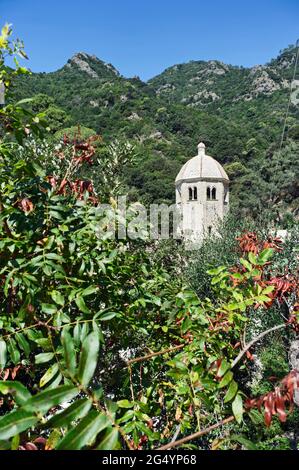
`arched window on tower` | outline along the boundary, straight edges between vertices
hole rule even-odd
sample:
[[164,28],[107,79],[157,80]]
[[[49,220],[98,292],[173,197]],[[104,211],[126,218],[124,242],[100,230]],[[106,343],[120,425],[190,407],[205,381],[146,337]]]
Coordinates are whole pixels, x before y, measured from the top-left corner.
[[208,226],[208,235],[211,236],[212,234],[212,227],[210,226]]
[[190,202],[193,198],[193,192],[191,187],[188,188],[189,196],[189,200]]
[[197,187],[194,187],[193,190],[193,199],[196,200],[197,200]]
[[207,200],[210,200],[211,198],[211,192],[210,187],[207,187]]
[[211,195],[212,193],[212,200],[216,200],[216,189],[214,186],[212,189]]

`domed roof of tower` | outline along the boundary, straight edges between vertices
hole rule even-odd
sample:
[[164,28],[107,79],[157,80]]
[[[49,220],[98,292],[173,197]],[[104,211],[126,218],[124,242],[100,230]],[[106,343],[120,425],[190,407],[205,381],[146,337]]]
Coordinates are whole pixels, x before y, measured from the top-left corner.
[[183,180],[206,179],[227,181],[228,183],[229,179],[228,176],[221,164],[211,156],[205,154],[205,145],[202,141],[198,145],[198,154],[194,157],[187,161],[183,166],[177,176],[175,182],[177,183]]

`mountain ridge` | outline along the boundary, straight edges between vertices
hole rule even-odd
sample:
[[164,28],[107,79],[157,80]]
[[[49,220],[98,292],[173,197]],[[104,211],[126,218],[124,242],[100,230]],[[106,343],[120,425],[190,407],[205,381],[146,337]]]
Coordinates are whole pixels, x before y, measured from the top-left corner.
[[[157,74],[150,78],[146,80],[141,80],[145,83],[149,82],[171,68],[179,66],[183,64],[189,64],[195,62],[205,62],[203,63],[216,62],[233,68],[252,69],[258,67],[263,67],[270,64],[275,61],[280,57],[297,48],[296,44],[292,44],[279,51],[277,56],[271,59],[263,64],[255,64],[251,66],[245,66],[241,64],[236,64],[226,63],[220,60],[215,58],[205,60],[201,59],[191,59],[185,62],[179,62],[167,67]],[[66,61],[62,66],[54,70],[46,72],[44,71],[37,71],[31,73],[38,74],[45,74],[54,73],[64,68],[74,57],[82,55],[89,59],[93,59],[98,61],[108,66],[112,66],[119,76],[129,79],[139,77],[137,74],[128,77],[123,74],[115,67],[110,63],[104,60],[99,58],[97,55],[85,52],[86,51],[79,51],[73,53]]]
[[[82,125],[102,135],[105,141],[129,139],[133,142],[139,155],[137,166],[127,170],[127,182],[133,199],[136,195],[147,202],[173,202],[174,195],[173,182],[181,166],[188,158],[192,157],[200,140],[205,142],[209,152],[224,166],[231,179],[232,199],[241,211],[257,211],[257,198],[266,198],[266,188],[270,178],[268,170],[274,152],[279,146],[288,101],[290,80],[292,80],[295,48],[288,48],[266,65],[249,68],[228,65],[218,61],[193,61],[171,67],[147,82],[142,81],[139,77],[125,78],[111,65],[92,55],[82,52],[74,54],[61,69],[50,73],[34,73],[30,76],[18,78],[14,90],[15,100],[34,96],[37,102],[35,109],[44,112],[52,118],[50,127],[53,134],[71,126]],[[299,138],[299,108],[291,104],[286,129],[286,137],[295,140]],[[290,159],[290,177],[293,182],[291,200],[297,199],[296,163]],[[289,194],[286,188],[283,194]],[[254,178],[258,184],[253,185]]]

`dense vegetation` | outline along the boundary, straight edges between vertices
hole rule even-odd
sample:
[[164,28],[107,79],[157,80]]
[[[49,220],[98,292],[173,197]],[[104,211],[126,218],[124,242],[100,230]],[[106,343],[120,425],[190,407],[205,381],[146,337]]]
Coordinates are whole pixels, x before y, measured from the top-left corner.
[[[196,449],[287,448],[297,446],[295,432],[298,424],[297,391],[299,385],[298,358],[298,230],[294,226],[286,243],[255,227],[253,233],[252,220],[241,224],[228,220],[221,229],[222,237],[207,240],[195,256],[190,257],[177,242],[154,243],[146,239],[123,239],[110,236],[109,217],[114,214],[117,224],[123,222],[114,196],[128,188],[127,168],[137,179],[141,151],[146,150],[150,161],[152,149],[141,142],[134,146],[123,141],[127,133],[106,131],[104,142],[97,134],[91,121],[80,121],[87,126],[76,132],[70,109],[61,110],[51,97],[38,94],[29,101],[14,102],[11,96],[9,104],[1,109],[0,172],[0,364],[1,370],[0,449],[146,449],[185,446]],[[25,56],[22,43],[11,41],[11,29],[5,25],[0,38],[0,80],[4,82],[9,96],[11,81],[21,74],[23,83],[31,87],[32,79],[17,63],[15,72],[5,67],[5,55]],[[191,127],[206,117],[205,126],[215,120],[205,112],[190,111],[194,122],[181,104],[166,109],[168,125],[181,125],[180,117],[189,116]],[[291,191],[277,173],[268,173],[268,185],[272,184],[271,197],[280,199],[280,191]],[[296,144],[290,141],[274,158],[290,162],[290,176]],[[105,66],[104,72],[117,83],[122,83],[113,68]],[[151,201],[154,195],[143,182],[139,189],[145,188],[144,197]],[[136,89],[152,91],[136,79]],[[183,146],[172,142],[165,144],[170,150]],[[99,211],[99,202],[108,204],[105,213]],[[61,130],[67,124],[69,134],[62,138]],[[155,187],[157,198],[166,194]],[[284,200],[289,208],[295,201]],[[235,127],[228,125],[232,135]],[[155,184],[152,168],[151,183]],[[118,94],[113,90],[111,100]],[[68,67],[61,74],[68,74]]]
[[[34,110],[47,112],[51,133],[79,124],[95,131],[108,143],[111,139],[129,139],[135,146],[137,156],[135,167],[127,167],[126,178],[132,198],[150,202],[173,202],[174,195],[173,182],[181,164],[194,155],[199,141],[204,141],[210,154],[218,159],[225,167],[230,177],[233,207],[237,215],[251,214],[256,217],[262,209],[283,226],[298,216],[298,121],[298,106],[292,103],[286,124],[285,142],[290,146],[284,153],[279,150],[291,82],[294,70],[296,49],[290,46],[267,65],[250,68],[236,67],[213,61],[196,61],[171,67],[145,84],[137,77],[129,79],[123,77],[111,66],[92,56],[82,53],[74,55],[63,68],[53,73],[37,73],[19,79],[13,93],[15,100],[34,96]],[[275,174],[275,198],[272,191],[273,174]],[[286,158],[287,164],[279,165]],[[284,216],[288,211],[287,222]],[[285,170],[287,166],[287,181]]]

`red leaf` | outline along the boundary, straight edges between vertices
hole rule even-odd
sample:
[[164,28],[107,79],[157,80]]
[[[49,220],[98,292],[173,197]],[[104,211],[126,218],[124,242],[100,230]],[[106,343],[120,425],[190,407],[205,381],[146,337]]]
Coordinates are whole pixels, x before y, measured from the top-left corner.
[[37,446],[31,442],[27,442],[25,445],[26,450],[30,450],[33,451],[31,450],[35,451],[38,450]]
[[22,210],[26,213],[29,213],[33,211],[34,207],[33,203],[27,198],[23,198],[20,202],[19,205]]

